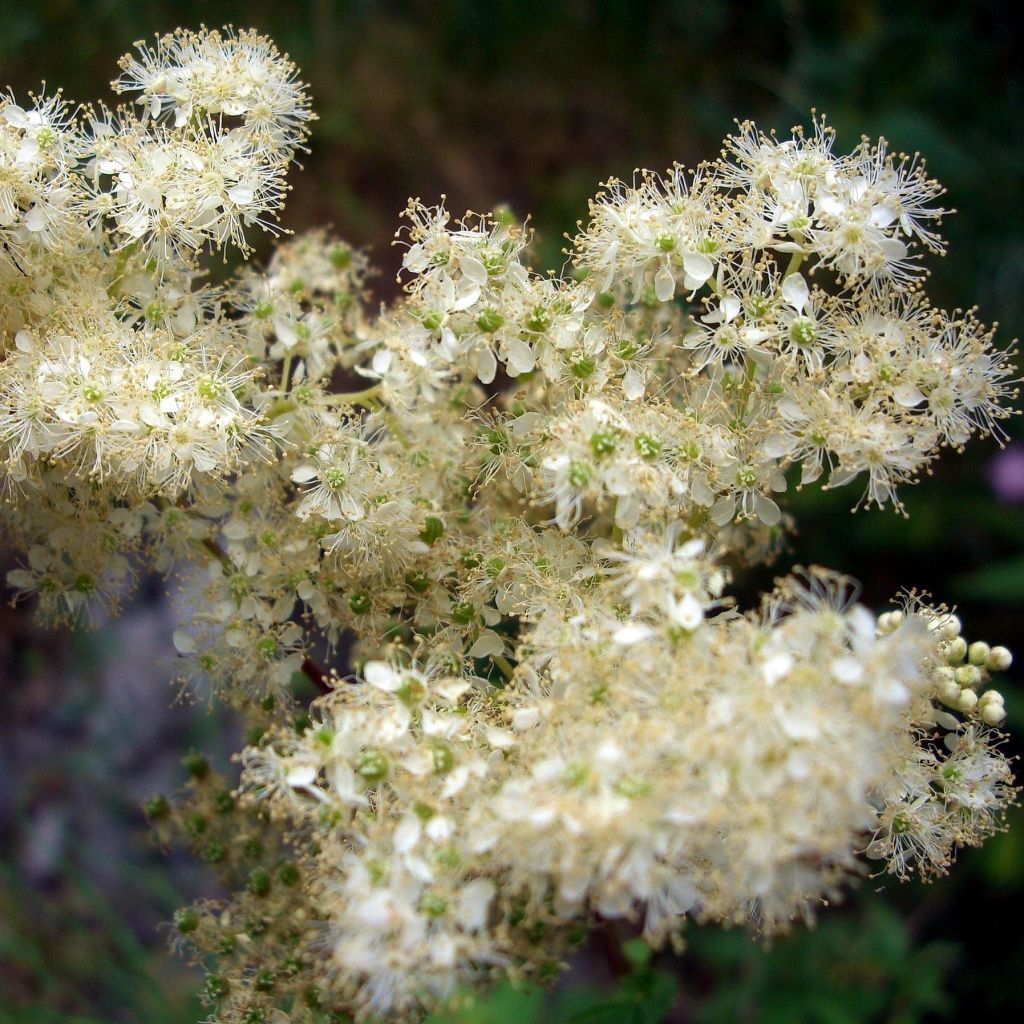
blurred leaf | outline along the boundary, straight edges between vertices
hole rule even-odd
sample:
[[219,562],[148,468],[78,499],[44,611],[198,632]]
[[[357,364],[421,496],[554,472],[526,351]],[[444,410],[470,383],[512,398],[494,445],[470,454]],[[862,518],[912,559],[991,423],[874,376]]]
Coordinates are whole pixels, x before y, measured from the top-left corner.
[[451,1001],[452,1007],[428,1017],[424,1024],[514,1024],[533,1024],[538,1021],[544,993],[535,986],[525,985],[514,986],[506,980],[482,995],[467,991],[458,993]]
[[622,943],[622,953],[633,969],[641,969],[647,967],[651,960],[653,952],[649,944],[639,937]]
[[653,951],[649,944],[639,937],[621,943],[621,956],[630,967],[628,973],[620,977],[611,991],[590,987],[574,987],[562,992],[549,1019],[558,1024],[660,1024],[679,996],[677,979],[667,972],[655,969],[652,965]]
[[712,967],[714,982],[708,995],[697,1008],[696,1019],[705,1024],[723,1024],[740,1019],[755,1020],[762,1024],[788,1024],[794,1020],[811,1024],[862,1024],[867,1021],[884,1020],[890,1024],[918,1024],[929,1014],[945,1008],[950,1000],[945,989],[956,948],[944,943],[930,943],[916,949],[900,916],[884,904],[871,904],[860,916],[825,917],[814,931],[799,931],[775,941],[770,950],[754,944],[741,933],[699,929],[691,933],[691,955]]
[[976,572],[955,578],[951,583],[955,596],[970,599],[998,603],[1016,604],[1024,601],[1024,556],[991,565]]
[[633,972],[624,977],[610,995],[596,996],[592,1005],[579,1008],[563,1017],[565,1024],[659,1024],[675,1002],[678,992],[676,979],[669,974],[644,968]]

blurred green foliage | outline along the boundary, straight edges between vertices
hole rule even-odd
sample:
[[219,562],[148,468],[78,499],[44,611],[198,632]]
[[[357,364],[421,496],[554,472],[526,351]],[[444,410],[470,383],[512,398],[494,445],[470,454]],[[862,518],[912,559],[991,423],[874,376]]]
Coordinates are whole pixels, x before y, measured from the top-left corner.
[[[284,222],[295,229],[330,223],[353,242],[374,247],[379,298],[393,296],[397,254],[387,244],[408,194],[432,201],[444,191],[453,210],[508,205],[537,228],[536,264],[553,267],[596,185],[610,175],[712,157],[736,116],[784,131],[817,108],[837,127],[841,149],[863,134],[886,135],[897,149],[923,152],[959,213],[945,224],[951,256],[936,263],[928,294],[947,308],[978,303],[983,319],[1002,321],[1004,339],[1019,332],[1024,315],[1024,118],[1024,77],[1010,0],[835,0],[486,0],[292,0],[52,0],[43,4],[0,0],[0,78],[22,95],[45,79],[79,101],[108,98],[115,58],[138,39],[182,25],[252,24],[289,50],[309,81],[320,116]],[[951,877],[929,888],[893,885],[824,913],[817,929],[779,940],[767,951],[739,933],[693,929],[685,956],[623,959],[618,981],[580,978],[551,996],[507,987],[441,1019],[444,1024],[513,1024],[684,1021],[924,1022],[969,1011],[978,1019],[1002,1019],[1023,1008],[1014,981],[1024,950],[1015,940],[992,941],[993,922],[1020,919],[1024,876],[1024,821],[1018,813],[1009,833],[966,855]],[[865,580],[864,601],[880,607],[905,583],[957,602],[969,636],[1020,647],[1024,577],[1024,505],[999,505],[983,472],[997,449],[982,443],[964,457],[942,460],[932,477],[905,494],[909,516],[849,512],[855,494],[807,489],[791,496],[789,507],[801,526],[793,547],[801,562],[827,564]],[[46,893],[28,889],[7,868],[0,878],[0,1024],[195,1022],[198,1011],[179,983],[164,978],[162,937],[124,923],[77,867]],[[1006,685],[1011,730],[1024,734],[1024,695],[1017,670]],[[161,865],[126,855],[125,866],[159,885]],[[739,581],[747,595],[794,559]],[[70,772],[82,750],[70,744],[55,755]],[[0,858],[9,859],[14,840],[0,826]],[[112,820],[126,815],[116,795],[107,802]],[[164,894],[150,900],[165,918],[171,911]],[[124,834],[139,842],[134,823]]]
[[[141,936],[111,907],[109,898],[76,869],[66,865],[56,890],[48,899],[22,891],[12,871],[4,865],[0,874],[0,966],[0,1024],[110,1024],[107,1008],[116,1008],[117,1020],[153,1024],[193,1024],[203,1015],[190,978],[187,985],[177,964],[169,963],[165,947],[148,935]],[[164,891],[157,896],[169,916],[178,900]],[[155,872],[151,882],[159,884]]]
[[754,943],[743,931],[693,928],[684,957],[655,956],[639,938],[622,943],[623,970],[611,984],[576,984],[545,998],[537,988],[502,985],[485,998],[465,997],[459,1009],[432,1017],[426,1024],[658,1024],[666,1019],[706,1024],[753,1021],[759,1024],[862,1024],[874,1021],[890,1024],[912,1024],[953,1015],[954,1005],[949,982],[959,956],[958,945],[946,941],[916,942],[906,921],[876,898],[844,916],[825,916],[815,930],[800,929],[775,941],[770,948]]
[[817,930],[795,932],[780,943],[776,955],[757,955],[736,933],[703,931],[695,944],[694,954],[709,964],[716,981],[711,996],[694,1017],[703,1024],[737,1020],[756,1020],[764,1024],[780,1024],[797,1019],[808,1024],[858,1024],[865,1021],[885,1021],[891,1024],[917,1024],[934,1011],[948,1015],[953,1008],[948,986],[950,971],[958,954],[955,944],[944,942],[915,944],[904,921],[884,905],[873,902],[862,915],[825,922]]

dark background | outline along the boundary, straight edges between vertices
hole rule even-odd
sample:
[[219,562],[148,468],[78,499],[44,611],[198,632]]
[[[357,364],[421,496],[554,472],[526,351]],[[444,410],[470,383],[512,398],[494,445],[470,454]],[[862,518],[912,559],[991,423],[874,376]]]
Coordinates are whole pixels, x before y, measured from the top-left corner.
[[[537,228],[536,267],[553,267],[598,183],[609,176],[714,157],[736,117],[785,131],[817,108],[839,129],[839,150],[883,133],[896,149],[923,152],[959,213],[945,222],[951,255],[934,263],[928,294],[944,307],[979,306],[982,319],[1000,321],[1003,344],[1020,333],[1024,310],[1022,40],[1010,31],[1015,4],[796,0],[520,3],[505,0],[226,2],[111,0],[0,4],[0,81],[22,98],[44,80],[77,101],[107,99],[117,57],[137,39],[182,26],[250,25],[269,34],[300,65],[320,116],[284,218],[291,229],[329,225],[354,243],[372,248],[375,299],[393,298],[397,253],[389,244],[408,195],[432,202],[444,192],[453,211],[508,205]],[[159,926],[177,904],[209,890],[202,868],[175,854],[169,861],[149,844],[137,805],[149,792],[181,783],[180,752],[192,743],[212,748],[223,764],[239,743],[227,715],[170,703],[170,621],[158,581],[125,619],[89,634],[55,638],[34,628],[23,609],[0,612],[0,1023],[190,1024],[200,1015],[189,994],[199,976],[168,956]],[[846,906],[826,912],[817,931],[778,941],[766,952],[739,934],[693,929],[689,953],[657,962],[681,987],[669,1019],[677,1021],[907,1021],[999,1017],[1024,1007],[1017,983],[1024,947],[1012,938],[1022,917],[1024,815],[1014,814],[1010,832],[963,856],[950,878],[928,887],[868,881]],[[740,581],[746,594],[795,562],[824,564],[862,579],[866,603],[879,608],[903,586],[916,586],[958,605],[968,638],[1017,646],[1024,662],[1024,445],[981,442],[937,465],[934,475],[906,493],[907,521],[890,512],[849,514],[855,490],[790,496],[801,529],[779,566]],[[595,955],[583,958],[556,1008],[508,997],[472,1020],[626,1020],[624,1013],[593,1017],[586,993],[607,980]],[[1011,728],[1024,735],[1024,687],[1005,681]]]

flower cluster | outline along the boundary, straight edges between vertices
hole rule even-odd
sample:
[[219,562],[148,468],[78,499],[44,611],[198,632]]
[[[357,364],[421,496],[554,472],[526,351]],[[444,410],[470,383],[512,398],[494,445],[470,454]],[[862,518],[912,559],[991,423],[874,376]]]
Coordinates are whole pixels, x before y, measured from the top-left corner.
[[224,287],[204,281],[198,254],[230,245],[247,254],[246,227],[275,228],[289,164],[304,144],[312,112],[293,66],[260,35],[179,31],[123,59],[117,91],[137,94],[135,107],[80,112],[57,97],[0,103],[0,524],[25,559],[8,581],[52,620],[116,610],[141,567],[178,573],[182,624],[174,636],[184,684],[235,703],[250,725],[237,792],[197,760],[182,804],[150,803],[159,830],[177,831],[222,873],[235,895],[179,912],[177,944],[214,964],[204,993],[214,1022],[419,1019],[461,987],[501,976],[550,978],[596,918],[635,920],[651,943],[678,942],[688,919],[775,931],[812,916],[875,860],[897,877],[943,873],[959,849],[996,832],[1014,790],[999,731],[1006,701],[989,682],[1011,664],[1008,650],[966,640],[956,616],[913,595],[876,619],[844,577],[816,568],[779,581],[758,611],[741,612],[728,594],[731,565],[772,559],[793,523],[784,499],[790,485],[861,486],[864,503],[890,506],[942,450],[1000,430],[1016,388],[1009,356],[974,315],[934,309],[921,291],[920,250],[940,252],[938,187],[919,162],[865,141],[842,157],[824,121],[782,140],[743,124],[715,163],[603,186],[559,276],[530,269],[529,232],[506,213],[463,217],[411,200],[401,229],[403,297],[371,312],[366,257],[322,230],[282,243],[264,270],[244,269]]

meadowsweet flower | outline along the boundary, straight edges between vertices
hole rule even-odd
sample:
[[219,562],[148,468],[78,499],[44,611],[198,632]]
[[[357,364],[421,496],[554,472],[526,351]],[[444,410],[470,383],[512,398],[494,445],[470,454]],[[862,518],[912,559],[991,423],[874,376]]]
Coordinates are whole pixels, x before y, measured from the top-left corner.
[[823,119],[785,139],[742,123],[714,163],[607,183],[592,202],[564,275],[539,275],[528,266],[529,231],[505,211],[460,218],[412,199],[401,231],[403,296],[372,313],[367,257],[319,229],[280,244],[267,265],[219,286],[204,279],[200,254],[230,246],[248,254],[252,228],[277,232],[289,164],[306,142],[312,111],[294,66],[255,32],[176,31],[122,59],[115,90],[135,98],[131,107],[77,110],[58,97],[0,101],[0,525],[20,557],[7,582],[51,620],[85,619],[118,611],[141,566],[175,574],[181,623],[173,638],[183,682],[240,706],[249,726],[237,792],[207,769],[193,773],[185,809],[154,803],[152,814],[224,874],[231,896],[179,912],[174,942],[217,966],[205,989],[222,1024],[303,1020],[301,1006],[368,1019],[422,1019],[461,986],[546,974],[594,915],[638,921],[652,944],[677,939],[688,917],[774,932],[811,917],[863,869],[862,851],[897,877],[943,873],[959,850],[996,832],[1015,793],[999,730],[1007,709],[997,678],[1013,660],[1008,649],[968,638],[957,616],[912,594],[876,619],[847,579],[816,568],[777,582],[758,610],[742,612],[727,592],[730,561],[770,561],[794,525],[784,505],[788,479],[835,488],[859,479],[864,503],[890,506],[943,449],[1001,429],[1016,391],[1011,360],[974,316],[933,309],[918,286],[921,250],[941,251],[939,187],[913,159],[864,140],[845,157]]
[[137,101],[147,115],[154,118],[171,118],[179,129],[194,119],[216,118],[219,129],[237,119],[242,133],[259,144],[287,151],[303,143],[312,115],[303,85],[298,81],[296,69],[269,40],[251,31],[221,33],[204,29],[197,33],[180,30],[159,38],[153,48],[137,42],[137,57],[130,54],[121,59],[122,75],[112,83],[117,93],[140,93]]

